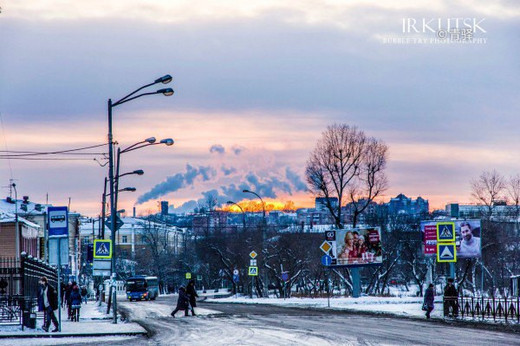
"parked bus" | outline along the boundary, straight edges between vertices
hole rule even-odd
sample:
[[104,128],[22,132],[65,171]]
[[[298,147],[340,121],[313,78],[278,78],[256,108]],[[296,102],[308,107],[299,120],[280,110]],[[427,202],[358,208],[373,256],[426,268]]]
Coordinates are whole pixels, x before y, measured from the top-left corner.
[[134,276],[126,280],[126,292],[128,301],[137,300],[155,300],[159,293],[158,278],[151,276]]

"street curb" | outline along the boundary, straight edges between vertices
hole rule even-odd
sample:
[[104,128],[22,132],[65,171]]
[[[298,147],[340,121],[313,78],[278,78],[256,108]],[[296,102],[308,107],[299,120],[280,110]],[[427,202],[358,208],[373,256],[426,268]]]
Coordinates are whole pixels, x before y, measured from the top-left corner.
[[76,337],[91,337],[114,336],[147,336],[147,331],[132,332],[127,332],[93,333],[80,334],[76,333],[33,333],[31,334],[27,333],[23,333],[0,334],[0,339],[11,338],[53,338]]
[[437,318],[432,318],[429,320],[420,317],[395,314],[390,312],[381,312],[367,311],[344,308],[329,308],[305,306],[292,306],[280,305],[264,302],[247,303],[237,302],[225,302],[205,301],[204,303],[217,305],[222,304],[261,305],[273,306],[283,308],[291,308],[303,310],[310,310],[327,313],[363,315],[367,316],[385,318],[390,317],[404,319],[412,321],[418,321],[438,324],[443,325],[457,326],[474,329],[484,329],[492,331],[508,332],[509,333],[520,334],[520,325],[516,324],[510,324],[490,322],[486,322],[475,320],[457,320]]

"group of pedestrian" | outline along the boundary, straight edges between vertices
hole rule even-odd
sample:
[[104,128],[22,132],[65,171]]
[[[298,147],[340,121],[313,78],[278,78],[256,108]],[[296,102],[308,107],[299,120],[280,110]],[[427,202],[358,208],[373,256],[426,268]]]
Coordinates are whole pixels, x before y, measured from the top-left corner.
[[190,280],[186,288],[181,286],[179,289],[179,295],[176,308],[172,311],[171,316],[174,317],[176,313],[180,310],[185,310],[185,316],[189,316],[189,309],[192,313],[192,317],[196,315],[194,309],[196,306],[196,299],[198,295],[195,288],[195,284],[194,280]]
[[[443,308],[444,316],[447,317],[451,315],[453,317],[458,317],[458,294],[457,290],[454,285],[454,279],[450,277],[447,281],[447,284],[444,289],[444,301]],[[434,286],[431,282],[425,292],[422,310],[426,312],[426,318],[430,320],[431,313],[434,309],[434,303],[435,291]]]
[[83,301],[86,305],[88,292],[85,286],[80,288],[78,284],[75,281],[67,283],[69,284],[64,286],[62,295],[63,299],[63,306],[67,307],[68,317],[69,320],[74,322],[79,322],[81,306]]
[[[59,329],[59,324],[54,311],[58,309],[58,293],[55,288],[48,283],[48,279],[45,277],[41,277],[39,281],[39,288],[38,301],[39,311],[44,311],[45,315],[42,329],[46,332],[48,332],[51,321],[55,328],[51,331],[56,333]],[[85,286],[81,287],[74,281],[61,286],[62,307],[67,307],[68,319],[71,321],[79,322],[81,306],[82,302],[87,303],[88,291]]]

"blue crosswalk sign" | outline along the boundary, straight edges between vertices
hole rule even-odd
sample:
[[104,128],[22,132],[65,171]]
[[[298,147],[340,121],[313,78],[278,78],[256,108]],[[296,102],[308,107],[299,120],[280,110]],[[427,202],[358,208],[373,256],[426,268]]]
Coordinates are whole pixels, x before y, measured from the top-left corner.
[[437,241],[442,242],[454,242],[455,240],[455,223],[453,222],[441,222],[437,223]]
[[111,259],[112,257],[112,251],[111,240],[105,240],[97,239],[99,240],[94,240],[94,253],[93,257],[96,259]]

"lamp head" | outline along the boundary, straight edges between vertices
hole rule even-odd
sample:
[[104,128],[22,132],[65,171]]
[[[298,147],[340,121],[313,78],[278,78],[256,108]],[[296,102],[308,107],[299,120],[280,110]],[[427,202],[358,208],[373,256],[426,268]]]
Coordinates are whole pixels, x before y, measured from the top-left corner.
[[236,204],[232,201],[228,201],[225,203],[230,204]]
[[136,188],[134,187],[127,187],[123,189],[122,190],[122,191],[135,192],[136,190]]
[[246,189],[245,189],[241,192],[246,193],[250,193],[250,191]]
[[156,138],[155,137],[151,137],[146,139],[145,138],[144,142],[149,142],[147,143],[152,144],[156,142]]
[[168,139],[164,139],[159,142],[162,144],[166,144],[164,145],[170,146],[174,144],[174,140],[170,138],[166,138]]
[[171,82],[173,78],[172,77],[172,76],[168,74],[161,77],[156,80],[155,79],[155,83],[160,83],[167,84]]
[[174,93],[173,89],[169,88],[163,88],[165,89],[160,89],[155,92],[157,93],[161,93],[166,96],[170,96],[174,94]]
[[134,174],[140,175],[140,176],[144,174],[144,171],[140,169],[138,170],[133,171],[133,175]]

